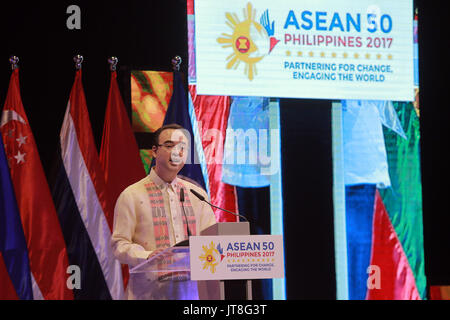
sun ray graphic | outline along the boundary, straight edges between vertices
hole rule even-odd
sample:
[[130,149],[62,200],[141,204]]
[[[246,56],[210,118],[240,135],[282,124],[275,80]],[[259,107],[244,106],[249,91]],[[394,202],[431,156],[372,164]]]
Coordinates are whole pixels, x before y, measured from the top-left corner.
[[232,30],[232,34],[222,33],[220,37],[217,38],[217,42],[222,45],[223,48],[232,48],[233,52],[227,57],[226,69],[237,69],[241,61],[245,64],[244,73],[248,78],[249,80],[253,80],[255,75],[257,75],[256,63],[263,59],[267,52],[261,52],[259,47],[260,41],[254,37],[259,37],[264,39],[267,38],[267,34],[264,28],[260,23],[256,21],[256,9],[254,9],[252,4],[249,2],[243,10],[243,15],[244,19],[242,22],[236,14],[227,12],[225,15],[226,19],[226,25]]
[[204,253],[203,255],[199,256],[200,261],[203,261],[203,270],[209,268],[211,273],[215,273],[216,269],[216,267],[219,263],[218,259],[216,257],[220,256],[218,251],[215,247],[213,242],[212,241],[209,247],[209,248],[206,246],[202,246]]

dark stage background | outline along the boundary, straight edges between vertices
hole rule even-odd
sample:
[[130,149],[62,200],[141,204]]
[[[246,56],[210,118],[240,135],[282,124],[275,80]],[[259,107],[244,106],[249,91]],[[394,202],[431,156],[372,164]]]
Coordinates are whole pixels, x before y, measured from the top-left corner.
[[[92,126],[98,149],[100,145],[110,77],[107,58],[114,55],[119,57],[119,83],[126,105],[130,106],[129,72],[133,69],[171,71],[171,58],[179,54],[183,60],[181,71],[187,73],[187,41],[186,2],[181,0],[160,1],[113,1],[3,2],[0,6],[0,100],[2,109],[8,87],[10,72],[8,58],[12,55],[20,56],[20,75],[22,99],[33,131],[46,174],[50,174],[62,122],[75,72],[72,58],[76,54],[84,55],[83,82]],[[331,101],[319,100],[281,99],[281,127],[287,299],[335,299],[334,246],[333,225],[331,130]],[[450,284],[450,216],[448,207],[449,181],[448,157],[446,153],[449,116],[448,103],[446,98],[444,59],[448,58],[446,34],[442,29],[444,25],[440,13],[444,9],[433,2],[419,3],[420,77],[420,100],[421,114],[426,272],[429,285]],[[251,217],[254,232],[270,233],[268,188],[239,190],[239,202],[241,213]],[[81,30],[68,30],[66,8],[73,3],[81,7]],[[256,284],[254,294],[255,298],[265,298],[261,284]]]

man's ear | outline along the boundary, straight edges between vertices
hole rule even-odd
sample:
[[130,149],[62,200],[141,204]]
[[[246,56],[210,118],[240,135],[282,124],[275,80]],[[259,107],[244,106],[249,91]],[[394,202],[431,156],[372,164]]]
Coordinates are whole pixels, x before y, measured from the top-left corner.
[[156,156],[157,146],[152,146],[152,157],[155,158],[156,158]]

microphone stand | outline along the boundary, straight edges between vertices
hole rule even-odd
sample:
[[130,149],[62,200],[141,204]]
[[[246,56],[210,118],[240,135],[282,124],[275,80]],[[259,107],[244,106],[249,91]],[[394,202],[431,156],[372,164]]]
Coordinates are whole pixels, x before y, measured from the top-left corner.
[[246,217],[236,213],[230,211],[219,207],[214,205],[209,202],[200,194],[196,191],[192,189],[190,189],[191,193],[192,193],[200,200],[207,203],[208,204],[213,207],[218,209],[229,213],[233,215],[238,217],[242,217],[245,221],[249,222],[247,218]]
[[189,221],[188,221],[184,206],[185,197],[184,196],[184,188],[181,188],[180,191],[180,201],[182,208],[185,221],[186,225],[188,238],[174,245],[175,247],[178,246],[189,246],[189,238],[191,235],[190,229],[189,226]]

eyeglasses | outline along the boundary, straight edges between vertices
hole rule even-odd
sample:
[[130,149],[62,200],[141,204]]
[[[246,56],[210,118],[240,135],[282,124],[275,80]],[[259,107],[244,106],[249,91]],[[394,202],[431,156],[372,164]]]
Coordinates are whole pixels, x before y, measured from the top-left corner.
[[173,142],[165,142],[162,144],[158,144],[159,147],[164,147],[168,149],[169,150],[171,150],[176,147],[182,150],[183,152],[186,148],[186,144],[182,142],[177,143]]

